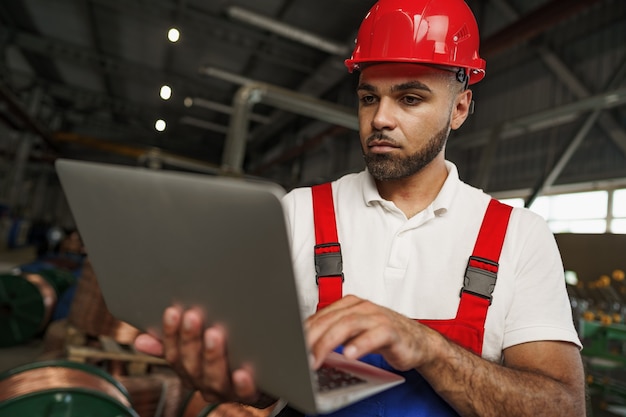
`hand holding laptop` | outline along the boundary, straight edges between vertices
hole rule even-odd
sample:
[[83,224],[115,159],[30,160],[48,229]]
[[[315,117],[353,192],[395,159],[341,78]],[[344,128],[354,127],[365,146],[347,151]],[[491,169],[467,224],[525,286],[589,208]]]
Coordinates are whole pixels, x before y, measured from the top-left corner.
[[[204,329],[202,312],[195,309],[184,310],[179,307],[170,307],[164,311],[163,320],[162,341],[146,334],[140,336],[135,343],[136,348],[142,352],[165,357],[187,386],[200,391],[206,400],[212,402],[238,402],[266,409],[275,402],[260,393],[254,382],[254,375],[247,369],[230,370],[226,353],[226,334],[223,328],[216,326]],[[344,345],[344,354],[351,360],[372,352],[380,353],[398,369],[408,370],[415,367],[415,360],[423,362],[428,358],[423,353],[429,349],[414,349],[416,335],[424,341],[429,339],[424,333],[430,330],[397,313],[354,296],[347,296],[310,317],[306,320],[307,340],[312,356],[312,364],[315,369],[319,368],[330,353],[339,345]],[[359,316],[361,320],[352,320]],[[268,408],[268,415],[272,408]]]
[[221,402],[232,401],[263,406],[267,406],[271,403],[258,404],[261,395],[256,388],[252,374],[248,370],[239,369],[229,373],[228,361],[225,352],[225,334],[224,329],[218,326],[207,328],[204,332],[203,318],[200,311],[193,309],[185,311],[178,307],[170,307],[164,312],[163,321],[163,341],[147,334],[140,335],[135,342],[135,346],[138,350],[151,355],[165,357],[180,377],[185,385],[201,391],[204,399],[213,402]]

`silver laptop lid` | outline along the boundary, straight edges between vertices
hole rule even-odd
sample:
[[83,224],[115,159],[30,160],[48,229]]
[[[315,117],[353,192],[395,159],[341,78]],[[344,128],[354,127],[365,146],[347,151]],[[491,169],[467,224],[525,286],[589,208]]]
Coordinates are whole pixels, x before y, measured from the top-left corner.
[[109,310],[116,317],[142,329],[158,333],[160,318],[165,307],[173,303],[204,308],[208,320],[222,323],[228,331],[228,349],[232,367],[251,366],[260,387],[270,394],[298,399],[304,409],[314,409],[311,378],[292,268],[289,245],[280,198],[284,192],[278,185],[227,178],[65,160],[58,160],[56,164],[58,174]]

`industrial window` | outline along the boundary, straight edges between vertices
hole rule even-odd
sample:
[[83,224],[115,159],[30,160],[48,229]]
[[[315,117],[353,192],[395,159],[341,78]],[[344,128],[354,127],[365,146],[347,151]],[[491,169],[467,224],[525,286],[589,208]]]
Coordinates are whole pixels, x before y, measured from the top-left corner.
[[[626,188],[612,191],[594,191],[543,196],[537,198],[529,208],[545,218],[551,230],[555,233],[617,233],[626,234]],[[518,198],[500,200],[516,207],[523,206],[523,199]]]
[[621,189],[613,191],[613,201],[612,214],[614,218],[626,218],[626,189]]
[[614,233],[626,234],[626,189],[620,189],[613,192],[612,217],[610,229],[611,232]]
[[604,233],[607,228],[607,217],[608,191],[592,191],[588,192],[556,195],[543,197],[546,201],[547,206],[542,209],[543,213],[537,210],[547,221],[552,231],[556,233]]

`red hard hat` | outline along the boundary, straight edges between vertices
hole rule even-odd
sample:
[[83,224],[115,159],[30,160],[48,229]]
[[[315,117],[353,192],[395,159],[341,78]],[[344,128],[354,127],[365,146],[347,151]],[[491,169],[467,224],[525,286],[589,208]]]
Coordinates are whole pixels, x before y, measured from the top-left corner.
[[363,63],[386,62],[396,62],[419,63],[465,68],[469,78],[469,84],[473,84],[481,80],[485,73],[485,61],[479,57],[479,33],[474,15],[464,0],[379,0],[369,11],[362,23],[357,36],[356,45],[351,58],[345,61],[349,71],[358,70]]

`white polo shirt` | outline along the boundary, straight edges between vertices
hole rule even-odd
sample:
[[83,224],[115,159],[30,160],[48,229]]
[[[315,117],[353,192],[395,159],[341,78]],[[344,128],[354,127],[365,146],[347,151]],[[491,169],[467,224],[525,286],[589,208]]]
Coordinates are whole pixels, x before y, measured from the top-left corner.
[[[392,202],[381,199],[372,177],[365,171],[344,176],[333,183],[338,236],[341,244],[344,276],[343,294],[352,294],[397,311],[413,319],[450,319],[455,317],[466,266],[474,245],[490,196],[460,181],[455,164],[447,162],[448,177],[436,199],[426,209],[409,219]],[[486,320],[483,358],[500,362],[502,349],[525,342],[543,340],[567,341],[581,345],[573,324],[571,309],[566,291],[562,262],[553,235],[542,218],[529,210],[516,207],[512,213],[499,263],[498,278]],[[305,318],[315,312],[318,298],[318,290],[315,279],[314,252],[315,240],[311,188],[298,188],[285,195],[284,203],[292,246],[297,284]]]

